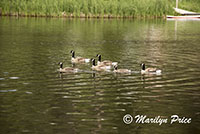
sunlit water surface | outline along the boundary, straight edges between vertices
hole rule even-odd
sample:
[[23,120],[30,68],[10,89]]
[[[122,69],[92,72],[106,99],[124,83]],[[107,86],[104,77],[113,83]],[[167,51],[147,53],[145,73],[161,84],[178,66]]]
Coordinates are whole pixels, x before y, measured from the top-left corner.
[[[168,134],[194,134],[200,132],[200,34],[200,21],[177,21],[155,20],[86,20],[78,19],[22,18],[14,18],[2,17],[0,20],[0,121],[0,133],[4,134],[23,133],[73,134],[78,133],[111,133],[146,134],[151,133]],[[91,58],[95,58],[96,54],[101,54],[104,60],[108,59],[119,63],[118,68],[126,68],[134,71],[130,74],[115,74],[111,72],[91,72],[91,64],[74,65],[83,71],[75,73],[62,74],[58,73],[58,62],[62,61],[65,67],[72,66],[70,60],[70,50],[75,50],[77,56]],[[137,115],[145,115],[149,117],[157,117],[168,118],[168,124],[142,124],[132,123],[128,125],[124,123],[122,119],[125,114],[131,114],[133,117]],[[140,75],[140,63],[146,63],[146,67],[155,67],[162,70],[162,75]],[[170,123],[170,117],[175,114],[181,117],[193,118],[191,124]]]

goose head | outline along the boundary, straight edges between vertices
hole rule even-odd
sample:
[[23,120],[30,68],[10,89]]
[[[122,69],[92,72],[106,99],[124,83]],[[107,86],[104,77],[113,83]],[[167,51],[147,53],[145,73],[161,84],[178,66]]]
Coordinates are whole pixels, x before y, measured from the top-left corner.
[[102,55],[98,54],[95,56],[98,57],[98,61],[101,62],[101,56]]
[[141,69],[144,70],[145,70],[145,64],[143,62],[141,65]]
[[64,63],[60,62],[57,64],[60,65],[61,70],[63,68],[63,64]]
[[92,65],[95,66],[95,60],[96,59],[92,58],[91,57]]
[[72,54],[72,58],[75,58],[75,51],[71,50],[70,53]]
[[118,68],[118,66],[116,65],[114,65],[114,70],[117,70]]

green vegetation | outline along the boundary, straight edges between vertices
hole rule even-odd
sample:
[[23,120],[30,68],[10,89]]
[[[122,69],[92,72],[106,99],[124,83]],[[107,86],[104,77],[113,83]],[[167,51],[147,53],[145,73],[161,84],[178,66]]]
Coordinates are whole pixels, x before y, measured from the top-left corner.
[[[174,14],[173,9],[176,0],[0,0],[0,14],[4,15],[37,16],[48,16],[69,17],[162,17],[168,14]],[[200,11],[200,0],[179,0],[179,7],[183,7],[185,9]]]
[[180,1],[179,4],[179,8],[181,8],[187,10],[196,12],[200,12],[200,0],[180,0],[182,1],[178,0]]

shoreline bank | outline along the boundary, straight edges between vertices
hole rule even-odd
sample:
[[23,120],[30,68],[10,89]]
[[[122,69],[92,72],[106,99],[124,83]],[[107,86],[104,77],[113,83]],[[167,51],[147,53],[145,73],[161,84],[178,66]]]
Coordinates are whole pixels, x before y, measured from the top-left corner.
[[15,17],[34,17],[38,18],[36,17],[41,18],[39,17],[46,18],[44,17],[49,18],[76,18],[91,19],[163,19],[161,18],[165,19],[167,17],[165,16],[122,16],[106,15],[102,15],[94,16],[96,15],[81,16],[77,16],[72,14],[70,15],[57,16],[55,15],[33,15],[17,14],[1,14],[0,12],[0,16]]

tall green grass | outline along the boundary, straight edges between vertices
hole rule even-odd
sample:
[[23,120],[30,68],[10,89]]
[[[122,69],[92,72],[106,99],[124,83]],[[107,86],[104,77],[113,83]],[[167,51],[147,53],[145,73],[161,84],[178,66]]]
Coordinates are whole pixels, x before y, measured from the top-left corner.
[[179,4],[179,8],[181,8],[187,10],[196,12],[200,12],[200,0],[180,0],[182,1],[178,0],[180,1]]
[[[0,10],[1,14],[5,15],[9,15],[40,16],[58,16],[63,17],[61,16],[76,17],[161,17],[167,14],[173,14],[173,8],[175,5],[175,0],[0,0]],[[185,7],[199,11],[200,11],[200,0],[182,0],[179,4],[180,6]],[[190,4],[194,2],[196,4]]]

